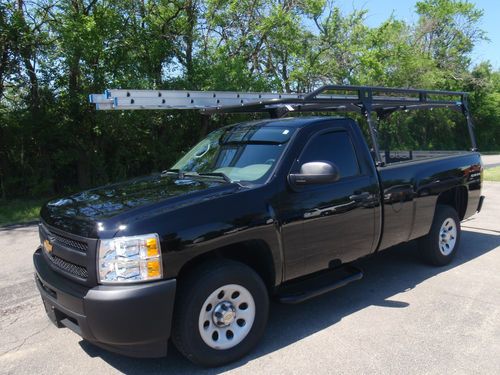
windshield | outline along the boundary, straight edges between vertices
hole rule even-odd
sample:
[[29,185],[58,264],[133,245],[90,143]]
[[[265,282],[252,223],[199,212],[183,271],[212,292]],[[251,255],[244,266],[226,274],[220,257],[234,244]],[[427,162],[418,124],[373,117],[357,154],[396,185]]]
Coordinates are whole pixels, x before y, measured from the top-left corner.
[[282,127],[240,126],[222,128],[211,133],[194,147],[171,168],[186,173],[195,173],[200,174],[209,173],[223,174],[233,181],[244,181],[255,182],[265,178],[279,159],[294,129]]

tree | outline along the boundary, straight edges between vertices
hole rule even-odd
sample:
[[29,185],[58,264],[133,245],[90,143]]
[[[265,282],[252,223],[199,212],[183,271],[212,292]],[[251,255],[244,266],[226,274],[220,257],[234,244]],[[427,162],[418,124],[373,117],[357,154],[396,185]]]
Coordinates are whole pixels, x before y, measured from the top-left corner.
[[483,12],[467,1],[457,0],[426,0],[417,2],[416,9],[419,19],[415,31],[417,45],[435,64],[436,82],[442,86],[455,87],[464,83],[470,63],[470,54],[475,44],[480,41],[485,39],[485,33],[480,29],[479,25]]
[[[209,130],[223,124],[248,118],[242,115],[219,116],[208,126],[198,128],[199,114],[172,111],[117,113],[96,113],[88,103],[87,94],[109,88],[146,88],[307,92],[324,83],[339,83],[467,90],[473,92],[471,101],[480,149],[500,149],[499,72],[486,62],[471,68],[470,58],[473,45],[487,37],[479,27],[482,11],[465,0],[421,0],[416,5],[417,23],[411,24],[392,16],[377,27],[369,27],[365,21],[367,12],[360,8],[344,15],[333,0],[3,0],[0,4],[0,197],[52,195],[167,168],[175,161],[179,154]],[[381,122],[381,140],[392,148],[465,148],[466,131],[459,113],[434,111],[393,116]]]

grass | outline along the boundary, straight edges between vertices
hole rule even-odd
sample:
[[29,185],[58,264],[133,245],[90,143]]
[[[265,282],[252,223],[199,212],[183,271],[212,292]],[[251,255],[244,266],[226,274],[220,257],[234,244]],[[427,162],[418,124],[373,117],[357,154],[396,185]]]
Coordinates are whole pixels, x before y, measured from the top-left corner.
[[12,200],[0,200],[0,226],[23,223],[33,221],[38,219],[40,209],[43,203],[47,202],[47,199],[16,199]]
[[484,170],[484,180],[489,181],[500,181],[500,165],[499,167],[495,167],[487,169]]

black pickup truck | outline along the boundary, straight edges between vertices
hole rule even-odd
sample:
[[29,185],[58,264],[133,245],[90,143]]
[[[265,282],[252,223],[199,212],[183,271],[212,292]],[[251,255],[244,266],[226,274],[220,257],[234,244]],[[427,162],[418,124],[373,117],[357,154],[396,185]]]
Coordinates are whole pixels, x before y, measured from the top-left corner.
[[[285,303],[297,303],[361,278],[363,273],[352,262],[398,244],[417,239],[424,259],[434,265],[445,265],[453,259],[460,244],[460,222],[481,210],[482,163],[479,153],[474,150],[435,158],[385,164],[377,147],[370,150],[357,123],[353,119],[342,117],[289,117],[251,121],[216,129],[183,156],[171,169],[159,174],[101,187],[49,202],[42,208],[39,228],[41,245],[34,254],[36,282],[49,317],[59,327],[67,327],[96,345],[124,355],[143,357],[165,357],[169,340],[191,361],[206,366],[216,366],[239,359],[255,346],[265,330],[271,296]],[[409,103],[396,105],[394,97],[366,102],[364,91],[360,89],[358,99],[349,98],[368,118],[372,136],[376,135],[370,120],[371,110],[409,109]],[[328,109],[346,109],[345,97],[328,100]],[[441,101],[423,103],[421,94],[416,100],[415,109],[440,106]],[[312,103],[311,109],[318,110],[317,101],[306,98],[301,105]],[[288,110],[297,103],[284,102]]]

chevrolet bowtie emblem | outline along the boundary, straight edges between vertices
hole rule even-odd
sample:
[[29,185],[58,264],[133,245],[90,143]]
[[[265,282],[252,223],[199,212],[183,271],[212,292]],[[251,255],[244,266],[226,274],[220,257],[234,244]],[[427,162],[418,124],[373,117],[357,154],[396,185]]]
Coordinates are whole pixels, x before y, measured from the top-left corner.
[[52,252],[53,248],[52,244],[46,239],[43,243],[44,247],[47,252],[48,253],[50,254]]

